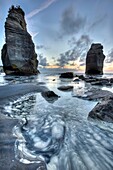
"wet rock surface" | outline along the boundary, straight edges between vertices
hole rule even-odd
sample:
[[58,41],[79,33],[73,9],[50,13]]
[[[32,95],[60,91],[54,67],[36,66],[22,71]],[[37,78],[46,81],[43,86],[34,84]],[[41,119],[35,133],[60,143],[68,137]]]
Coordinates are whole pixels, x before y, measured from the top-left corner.
[[73,72],[67,72],[65,73],[61,73],[60,78],[73,78],[74,76]]
[[57,99],[61,96],[59,96],[52,91],[44,91],[46,92],[42,92],[41,94],[45,99],[47,101],[51,103],[53,103],[57,100],[59,100]]
[[84,99],[91,100],[95,100],[106,99],[104,98],[108,99],[109,97],[113,97],[113,93],[109,91],[100,89],[98,88],[92,88],[94,87],[86,89],[83,95],[75,95],[72,97],[78,97]]
[[94,108],[89,114],[89,118],[90,117],[94,119],[102,120],[103,121],[112,122],[113,124],[113,97],[112,97],[108,99],[105,99],[97,104]]
[[66,85],[68,86],[62,86],[58,87],[58,90],[64,91],[68,91],[73,90],[73,86]]
[[25,15],[24,11],[19,7],[21,6],[15,7],[13,6],[9,9],[8,16],[6,19],[5,26],[5,32],[6,42],[3,47],[2,52],[1,58],[2,58],[4,72],[8,75],[30,75],[37,74],[37,65],[38,67],[37,54],[35,53],[35,49],[33,41],[31,36],[27,31],[25,19]]
[[86,61],[86,74],[92,75],[95,74],[103,74],[103,64],[105,57],[105,55],[103,53],[103,46],[101,44],[97,43],[98,44],[92,44],[90,49],[89,50],[87,54]]
[[[113,160],[112,156],[113,152],[112,147],[113,149],[113,125],[107,122],[91,121],[87,119],[89,113],[96,104],[97,102],[94,101],[82,100],[82,98],[77,98],[72,97],[73,92],[76,88],[77,93],[82,88],[89,92],[89,97],[91,94],[91,84],[84,81],[79,81],[79,83],[74,83],[73,80],[67,80],[63,81],[57,79],[58,76],[55,77],[56,81],[52,81],[54,77],[48,76],[46,81],[43,79],[49,89],[53,90],[52,92],[42,85],[32,80],[30,84],[26,83],[22,84],[8,85],[0,88],[1,92],[0,95],[1,105],[3,100],[8,105],[4,105],[7,113],[9,110],[9,116],[13,123],[12,125],[3,120],[0,122],[1,126],[1,133],[3,138],[1,148],[5,149],[1,149],[0,156],[4,154],[4,158],[0,160],[0,164],[5,168],[0,167],[1,169],[6,170],[16,169],[21,170],[33,169],[52,170],[69,170],[67,169],[73,170],[77,169],[84,170],[88,169],[99,170],[113,169]],[[55,103],[48,102],[42,95],[42,92],[48,92],[49,91],[50,93],[46,95],[50,98],[55,95],[56,96],[53,92],[61,96]],[[67,93],[57,90],[57,87],[63,85],[73,85],[73,90]],[[100,91],[101,86],[94,90],[93,95],[98,91]],[[7,81],[12,81],[9,76]],[[23,96],[22,95],[27,93],[31,93],[30,94]],[[19,123],[14,121],[20,119]],[[109,96],[107,91],[105,96]],[[8,161],[6,163],[5,157]],[[12,132],[12,127],[13,129],[13,135]],[[15,80],[18,81],[18,78]],[[13,157],[11,156],[13,153]],[[103,99],[107,100],[106,98]]]

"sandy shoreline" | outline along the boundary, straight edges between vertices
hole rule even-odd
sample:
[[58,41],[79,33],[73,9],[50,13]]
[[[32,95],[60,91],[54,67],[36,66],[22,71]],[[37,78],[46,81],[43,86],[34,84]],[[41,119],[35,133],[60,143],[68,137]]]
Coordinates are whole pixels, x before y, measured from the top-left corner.
[[28,93],[37,92],[42,92],[48,90],[45,86],[42,86],[38,84],[30,83],[26,83],[24,84],[8,85],[4,86],[0,86],[0,124],[0,170],[35,170],[38,168],[38,164],[30,164],[26,165],[19,162],[15,159],[14,146],[15,141],[15,137],[13,136],[12,131],[13,127],[18,124],[18,120],[9,118],[2,114],[2,110],[5,104],[6,104],[10,101],[14,101],[15,100],[21,96],[26,94]]

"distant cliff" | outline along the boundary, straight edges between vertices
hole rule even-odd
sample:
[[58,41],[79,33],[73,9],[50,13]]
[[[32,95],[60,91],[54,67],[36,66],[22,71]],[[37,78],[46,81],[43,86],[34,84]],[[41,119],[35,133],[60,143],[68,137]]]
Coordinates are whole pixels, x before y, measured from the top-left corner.
[[104,63],[105,55],[103,53],[103,46],[99,43],[95,44],[92,44],[90,49],[89,50],[87,54],[86,61],[86,74],[103,74],[103,61]]
[[8,13],[8,17],[6,18],[5,27],[5,35],[6,39],[5,40],[6,42],[3,47],[2,52],[1,58],[2,58],[4,72],[8,75],[10,74],[17,75],[30,75],[37,74],[37,65],[38,67],[37,55],[35,52],[34,44],[31,36],[27,31],[25,19],[24,17],[25,15],[24,11],[19,6],[15,7],[13,6],[9,9]]

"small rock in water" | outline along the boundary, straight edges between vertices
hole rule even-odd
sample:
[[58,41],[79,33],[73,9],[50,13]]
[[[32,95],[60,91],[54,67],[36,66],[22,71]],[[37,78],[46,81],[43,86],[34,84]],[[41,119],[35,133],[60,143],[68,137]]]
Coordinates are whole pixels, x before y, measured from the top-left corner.
[[76,75],[79,79],[83,80],[87,79],[82,75]]
[[61,86],[57,88],[60,90],[63,91],[68,91],[73,89],[73,86]]
[[52,91],[44,91],[46,92],[42,92],[41,94],[45,99],[47,101],[51,103],[52,103],[57,100],[60,96],[59,96]]
[[55,79],[52,80],[55,81]]
[[102,81],[95,81],[97,82],[92,82],[91,85],[103,86],[101,85],[103,85]]
[[60,78],[73,78],[74,77],[73,72],[68,72],[64,73],[61,73]]

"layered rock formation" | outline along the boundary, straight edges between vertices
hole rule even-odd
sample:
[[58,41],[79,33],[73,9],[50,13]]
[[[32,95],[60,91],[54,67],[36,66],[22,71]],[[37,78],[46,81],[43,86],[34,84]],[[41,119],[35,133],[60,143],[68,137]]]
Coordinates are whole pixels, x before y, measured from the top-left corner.
[[113,124],[113,97],[109,97],[111,98],[105,99],[102,101],[98,103],[97,104],[91,112],[90,110],[89,117],[89,118],[92,117],[90,118],[102,120],[108,122],[112,122]]
[[101,44],[97,43],[98,44],[92,44],[90,49],[89,50],[87,54],[86,61],[86,74],[103,74],[103,64],[105,57],[105,55],[103,53],[103,46]]
[[10,74],[17,75],[30,75],[37,74],[37,65],[38,67],[37,55],[35,52],[34,43],[33,43],[31,35],[27,32],[26,23],[24,17],[25,16],[24,11],[19,7],[21,6],[15,7],[13,6],[9,9],[8,16],[6,19],[5,26],[5,32],[6,42],[3,47],[2,52],[1,58],[2,58],[4,72],[8,75]]

